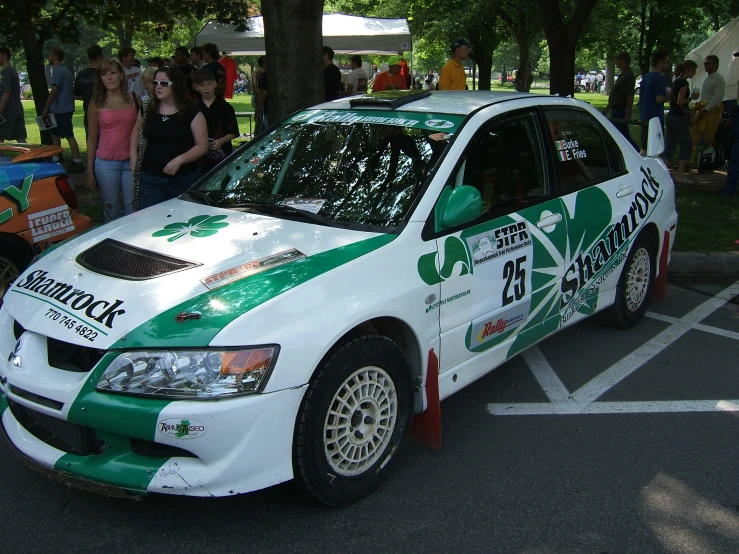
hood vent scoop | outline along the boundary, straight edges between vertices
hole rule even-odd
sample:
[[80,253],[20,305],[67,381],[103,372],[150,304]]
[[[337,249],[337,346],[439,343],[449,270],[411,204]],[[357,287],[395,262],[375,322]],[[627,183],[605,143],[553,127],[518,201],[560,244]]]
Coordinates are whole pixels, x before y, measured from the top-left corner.
[[126,280],[146,280],[185,270],[202,265],[202,264],[179,259],[142,249],[111,239],[106,239],[81,253],[76,260],[82,267],[99,274]]

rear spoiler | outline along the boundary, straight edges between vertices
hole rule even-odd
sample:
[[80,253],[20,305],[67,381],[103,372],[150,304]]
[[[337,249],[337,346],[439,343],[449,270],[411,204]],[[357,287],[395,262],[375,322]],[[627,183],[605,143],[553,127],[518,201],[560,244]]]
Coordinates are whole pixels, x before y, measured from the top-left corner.
[[664,141],[664,132],[661,123],[657,117],[655,117],[649,120],[648,135],[646,153],[647,157],[657,158],[661,155],[665,148]]
[[59,146],[26,144],[22,143],[0,143],[0,152],[18,153],[19,154],[12,159],[12,163],[24,163],[32,161],[39,161],[50,158],[63,152],[63,147]]

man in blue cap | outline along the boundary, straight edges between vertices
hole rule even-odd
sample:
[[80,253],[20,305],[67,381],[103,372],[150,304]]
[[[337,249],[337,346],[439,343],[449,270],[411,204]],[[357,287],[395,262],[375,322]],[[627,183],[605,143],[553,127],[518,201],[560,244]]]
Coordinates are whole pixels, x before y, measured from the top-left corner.
[[454,40],[451,44],[451,58],[441,70],[439,75],[438,86],[438,90],[467,90],[466,75],[463,64],[463,61],[469,58],[471,45],[464,39],[459,38]]

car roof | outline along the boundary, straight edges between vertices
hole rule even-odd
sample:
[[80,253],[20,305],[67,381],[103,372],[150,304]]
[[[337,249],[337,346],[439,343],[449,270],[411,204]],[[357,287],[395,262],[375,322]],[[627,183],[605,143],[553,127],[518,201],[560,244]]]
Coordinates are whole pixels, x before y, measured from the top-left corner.
[[[543,99],[549,98],[548,96],[514,91],[502,92],[480,91],[421,91],[415,92],[390,91],[377,95],[353,96],[323,103],[312,107],[311,109],[334,110],[360,110],[364,111],[379,110],[394,110],[406,112],[429,113],[439,113],[459,115],[466,115],[482,107],[509,100],[536,97]],[[404,103],[394,108],[390,105],[394,99],[403,99]]]

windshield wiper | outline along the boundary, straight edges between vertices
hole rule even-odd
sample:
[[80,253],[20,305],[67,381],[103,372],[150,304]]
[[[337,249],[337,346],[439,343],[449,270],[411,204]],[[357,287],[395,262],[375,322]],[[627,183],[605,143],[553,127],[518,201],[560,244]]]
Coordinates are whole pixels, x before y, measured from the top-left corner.
[[298,209],[292,206],[277,204],[268,204],[252,202],[253,203],[243,203],[227,206],[228,209],[251,211],[273,215],[282,214],[296,215],[322,225],[330,225],[328,218],[315,214],[305,210]]
[[204,204],[209,206],[218,207],[218,204],[211,199],[207,194],[198,190],[192,189],[183,193],[183,196],[188,196],[192,198],[200,201]]

